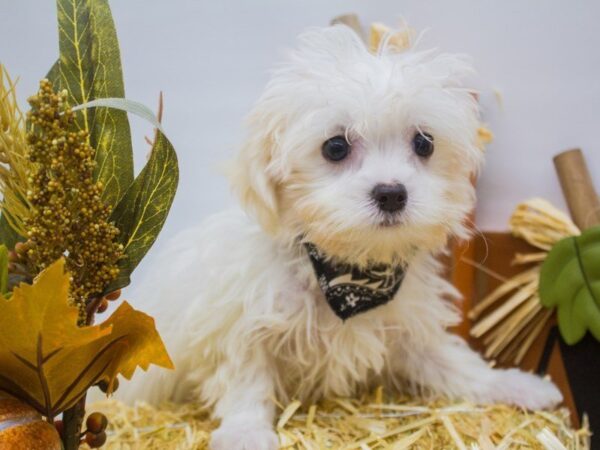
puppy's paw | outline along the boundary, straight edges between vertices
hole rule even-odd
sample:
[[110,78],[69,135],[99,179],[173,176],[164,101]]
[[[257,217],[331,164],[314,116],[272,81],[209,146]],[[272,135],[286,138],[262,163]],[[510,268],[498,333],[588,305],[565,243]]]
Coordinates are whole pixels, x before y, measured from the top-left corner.
[[233,423],[224,422],[221,426],[212,433],[210,445],[210,450],[276,450],[280,447],[278,437],[269,424],[263,422]]
[[509,369],[497,373],[497,380],[495,400],[507,403],[531,410],[548,409],[557,406],[563,399],[562,394],[553,383],[538,376],[515,369]]

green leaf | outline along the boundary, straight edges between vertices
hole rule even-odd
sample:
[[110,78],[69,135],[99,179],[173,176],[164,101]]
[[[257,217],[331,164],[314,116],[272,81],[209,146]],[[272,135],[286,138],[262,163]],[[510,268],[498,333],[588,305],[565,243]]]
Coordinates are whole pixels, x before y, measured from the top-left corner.
[[53,85],[56,90],[62,90],[61,86],[60,63],[60,62],[61,61],[57,60],[48,72],[46,76],[46,77]]
[[153,244],[163,226],[173,201],[178,183],[178,166],[176,154],[170,142],[159,130],[156,135],[156,139],[148,162],[130,187],[113,212],[111,219],[120,230],[119,241],[123,244],[125,256],[119,263],[120,272],[118,277],[105,291],[110,292],[128,285],[130,281],[130,275]]
[[[110,9],[107,0],[57,0],[60,56],[58,69],[60,82],[59,88],[68,90],[72,106],[82,104],[98,98],[115,97],[124,98],[124,90],[118,41]],[[90,144],[96,151],[95,157],[97,164],[95,177],[104,184],[103,199],[108,205],[115,206],[133,181],[133,157],[129,122],[125,112],[103,108],[83,109],[76,119],[77,127],[88,132]],[[55,78],[56,72],[52,68],[48,76]]]
[[88,108],[107,107],[131,113],[146,120],[152,124],[155,128],[164,133],[162,126],[159,120],[151,110],[141,103],[131,100],[123,98],[101,98],[73,107],[71,111],[76,111]]
[[0,244],[0,293],[5,294],[8,290],[8,250],[6,246]]
[[569,237],[560,241],[552,248],[542,266],[540,276],[539,292],[542,304],[548,308],[557,307],[558,324],[560,332],[566,343],[573,345],[582,339],[588,330],[600,342],[600,225],[584,231],[580,236]]

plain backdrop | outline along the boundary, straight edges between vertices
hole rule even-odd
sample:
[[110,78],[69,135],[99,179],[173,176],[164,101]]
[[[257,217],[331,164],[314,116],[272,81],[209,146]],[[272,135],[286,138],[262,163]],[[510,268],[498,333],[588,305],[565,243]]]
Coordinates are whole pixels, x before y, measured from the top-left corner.
[[[473,85],[480,89],[484,118],[496,136],[487,150],[487,163],[480,180],[477,220],[480,229],[505,229],[509,215],[518,202],[533,196],[543,196],[564,209],[564,203],[552,163],[553,154],[572,147],[582,147],[597,185],[600,189],[600,31],[600,2],[593,0],[564,1],[536,0],[401,0],[255,0],[251,1],[185,0],[113,0],[111,4],[120,41],[127,98],[143,102],[155,110],[159,91],[165,91],[164,127],[179,155],[181,175],[178,194],[166,226],[157,246],[180,230],[233,203],[228,186],[217,170],[218,164],[231,156],[242,137],[241,122],[268,79],[269,69],[280,60],[286,47],[293,45],[295,36],[307,27],[327,25],[333,16],[356,11],[365,23],[380,21],[393,26],[403,19],[418,31],[428,30],[422,40],[422,48],[437,47],[445,51],[470,54],[478,73]],[[0,62],[6,65],[11,74],[20,78],[18,89],[23,104],[56,58],[58,50],[54,1],[48,0],[0,0]],[[148,149],[142,137],[151,132],[151,127],[135,117],[132,122],[137,164],[142,164]]]

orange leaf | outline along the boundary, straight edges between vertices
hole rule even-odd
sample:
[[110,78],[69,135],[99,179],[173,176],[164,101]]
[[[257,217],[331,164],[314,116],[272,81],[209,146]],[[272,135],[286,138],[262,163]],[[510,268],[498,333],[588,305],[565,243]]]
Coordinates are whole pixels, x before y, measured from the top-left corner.
[[104,379],[112,382],[119,373],[130,379],[138,365],[146,370],[151,363],[167,368],[174,367],[155,328],[153,319],[124,302],[107,321],[97,326],[77,327],[78,309],[68,303],[69,276],[64,269],[64,260],[60,259],[41,273],[31,285],[23,284],[16,288],[8,301],[0,296],[0,389],[7,391],[27,401],[44,415],[52,417],[73,405],[91,386]]

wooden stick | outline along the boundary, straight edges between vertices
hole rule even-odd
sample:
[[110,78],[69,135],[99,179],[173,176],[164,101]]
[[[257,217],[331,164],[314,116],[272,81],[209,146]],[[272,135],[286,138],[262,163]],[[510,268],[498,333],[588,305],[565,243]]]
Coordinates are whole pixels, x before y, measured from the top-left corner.
[[351,28],[359,35],[362,40],[366,43],[366,41],[363,29],[358,16],[352,12],[351,14],[347,14],[338,16],[332,19],[330,23],[332,25],[338,24],[342,24],[346,25]]
[[563,192],[574,222],[582,230],[600,224],[600,200],[596,192],[583,154],[580,149],[573,149],[560,153],[554,157],[554,162]]

